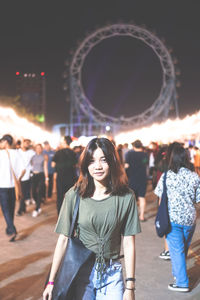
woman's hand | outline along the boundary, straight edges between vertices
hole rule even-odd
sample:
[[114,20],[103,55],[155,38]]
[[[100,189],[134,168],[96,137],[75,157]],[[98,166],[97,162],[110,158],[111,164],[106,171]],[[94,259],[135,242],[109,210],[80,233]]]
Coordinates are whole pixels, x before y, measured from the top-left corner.
[[126,288],[123,296],[123,300],[134,300],[135,298],[134,292],[135,282],[135,236],[124,236],[123,240],[124,252],[124,259],[126,275],[126,280],[125,278],[126,284]]
[[135,295],[134,290],[129,290],[125,289],[123,296],[123,300],[135,300]]
[[43,300],[52,300],[52,295],[53,285],[48,284],[45,289],[43,293]]
[[54,280],[55,277],[61,261],[66,248],[67,247],[68,237],[63,235],[64,234],[60,234],[58,238],[58,239],[54,253],[53,260],[49,277],[49,281],[43,293],[43,300],[52,300],[52,292],[53,288]]

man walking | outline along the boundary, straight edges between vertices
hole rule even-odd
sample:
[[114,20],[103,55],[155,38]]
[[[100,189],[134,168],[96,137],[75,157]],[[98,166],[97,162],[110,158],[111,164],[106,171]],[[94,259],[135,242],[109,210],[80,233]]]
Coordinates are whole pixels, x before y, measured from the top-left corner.
[[143,146],[140,140],[137,140],[132,143],[133,149],[129,150],[126,154],[125,159],[125,168],[126,168],[129,181],[129,186],[135,193],[136,197],[139,202],[139,211],[140,209],[139,215],[140,221],[143,222],[145,221],[145,216],[144,218],[146,203],[145,195],[146,193],[147,177],[147,173],[148,155],[143,150]]
[[15,182],[14,175],[18,181],[20,181],[25,172],[25,167],[23,161],[21,157],[16,149],[11,149],[13,142],[13,138],[10,134],[5,134],[0,141],[1,145],[0,158],[0,203],[3,214],[7,225],[6,232],[7,235],[10,236],[10,241],[14,242],[17,235],[17,231],[14,224],[14,216],[16,199],[15,190]]
[[22,143],[22,145],[21,149],[18,149],[18,151],[22,158],[23,159],[26,170],[26,171],[21,181],[22,193],[22,197],[20,201],[20,205],[17,214],[17,216],[21,216],[22,214],[26,212],[26,201],[29,200],[30,202],[31,194],[31,172],[32,168],[31,161],[32,157],[35,155],[35,151],[31,149],[30,148],[31,144],[31,140],[27,139],[24,139]]
[[77,178],[76,174],[76,170],[77,158],[75,153],[69,146],[72,141],[71,137],[69,136],[65,136],[61,144],[61,149],[56,152],[52,160],[52,167],[55,167],[55,171],[57,174],[56,180],[57,194],[57,207],[58,215],[63,201],[64,195],[74,184]]

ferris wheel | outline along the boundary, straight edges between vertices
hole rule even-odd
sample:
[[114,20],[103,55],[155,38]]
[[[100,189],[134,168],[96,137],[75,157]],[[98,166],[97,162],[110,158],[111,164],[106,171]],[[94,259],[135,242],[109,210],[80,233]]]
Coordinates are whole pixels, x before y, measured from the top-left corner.
[[[72,58],[69,71],[70,75],[70,99],[71,103],[70,110],[70,114],[71,134],[73,134],[73,126],[81,126],[83,130],[87,127],[94,133],[94,126],[97,131],[103,128],[108,124],[113,127],[115,132],[121,130],[128,130],[148,125],[158,120],[162,120],[167,118],[171,106],[173,105],[175,110],[176,116],[178,116],[178,109],[176,93],[176,85],[175,70],[172,58],[169,51],[161,40],[151,32],[144,28],[133,24],[113,24],[98,29],[86,37],[79,45]],[[104,40],[118,36],[125,36],[135,38],[140,40],[150,47],[155,53],[159,59],[162,70],[162,84],[159,95],[152,105],[140,114],[129,117],[123,117],[118,118],[105,114],[92,105],[91,101],[85,93],[82,82],[81,73],[84,62],[92,48]]]

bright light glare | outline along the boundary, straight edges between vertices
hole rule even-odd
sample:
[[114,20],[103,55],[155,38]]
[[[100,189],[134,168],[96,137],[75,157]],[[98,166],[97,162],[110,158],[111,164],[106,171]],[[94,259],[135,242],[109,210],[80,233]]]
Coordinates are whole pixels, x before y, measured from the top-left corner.
[[117,144],[131,143],[137,139],[140,139],[145,146],[148,146],[152,141],[157,142],[163,144],[167,144],[171,142],[176,141],[184,142],[188,140],[196,140],[196,145],[200,139],[200,111],[195,114],[186,116],[184,119],[168,120],[162,123],[158,124],[156,123],[150,126],[135,130],[127,132],[123,132],[115,136],[116,145]]
[[[162,123],[158,124],[154,124],[150,126],[135,130],[127,132],[123,132],[115,136],[114,139],[117,145],[119,144],[130,143],[139,138],[145,146],[148,146],[152,141],[164,144],[165,143],[169,143],[175,141],[179,141],[184,142],[190,140],[195,140],[197,146],[199,146],[200,136],[200,111],[195,114],[186,116],[184,119],[168,120]],[[56,148],[60,141],[60,135],[51,133],[47,131],[43,130],[38,126],[35,125],[24,118],[20,117],[15,113],[13,109],[9,108],[0,107],[0,137],[8,133],[12,135],[16,139],[20,139],[27,138],[31,139],[34,143],[43,143],[46,139],[50,143],[52,147]],[[85,137],[81,136],[78,140],[74,142],[74,145],[81,145],[85,146],[95,136],[89,137]]]
[[60,137],[47,131],[43,130],[38,126],[35,125],[24,118],[18,116],[13,109],[9,108],[0,107],[0,134],[1,138],[4,134],[10,134],[16,139],[30,138],[33,142],[38,143],[43,143],[46,139],[50,143],[52,147],[56,147],[59,143]]
[[77,140],[73,141],[70,145],[73,149],[74,146],[81,146],[86,147],[86,146],[90,141],[91,140],[94,138],[96,138],[96,136],[87,136],[89,137],[84,136],[80,136]]

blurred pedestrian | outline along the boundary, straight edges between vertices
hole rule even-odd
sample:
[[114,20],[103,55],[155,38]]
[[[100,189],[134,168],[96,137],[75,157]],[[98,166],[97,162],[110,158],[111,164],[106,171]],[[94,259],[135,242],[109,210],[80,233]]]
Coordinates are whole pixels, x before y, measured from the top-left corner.
[[124,165],[123,150],[123,146],[124,145],[120,144],[117,146],[117,150],[120,160],[121,164]]
[[138,201],[139,201],[139,217],[142,222],[146,221],[145,216],[146,200],[145,198],[147,182],[147,175],[148,155],[143,150],[143,146],[140,140],[137,140],[132,143],[133,149],[129,150],[126,154],[125,161],[125,166],[127,173],[129,181],[129,186],[134,192]]
[[5,219],[7,227],[6,228],[6,234],[10,237],[10,241],[13,242],[15,241],[17,235],[17,231],[14,222],[14,216],[16,200],[15,189],[15,178],[20,182],[21,179],[25,172],[25,167],[23,161],[21,157],[16,149],[12,149],[13,142],[13,138],[10,134],[6,134],[1,138],[0,142],[1,146],[0,155],[0,203],[3,215]]
[[50,145],[48,141],[45,141],[44,143],[44,147],[43,154],[47,155],[48,157],[48,179],[49,177],[48,184],[48,188],[45,194],[45,198],[51,199],[52,195],[53,185],[53,178],[55,169],[52,166],[52,160],[54,156],[55,152],[56,151],[52,150]]
[[123,160],[125,163],[125,156],[128,151],[129,151],[128,144],[129,143],[124,143],[123,146],[122,150]]
[[81,146],[75,146],[74,145],[73,150],[75,153],[77,162],[76,167],[76,174],[77,178],[79,177],[80,173],[79,164],[80,156],[83,150],[83,147]]
[[31,140],[29,139],[24,139],[21,147],[18,151],[24,162],[25,168],[26,171],[21,180],[22,195],[22,199],[21,197],[19,208],[17,212],[17,216],[22,216],[26,211],[26,201],[30,201],[31,197],[31,173],[32,169],[31,160],[35,153],[36,152],[31,149],[30,150],[31,144]]
[[70,147],[72,140],[70,136],[65,136],[63,140],[60,145],[61,149],[57,151],[52,159],[52,167],[54,167],[57,174],[56,178],[57,198],[57,211],[59,215],[60,210],[64,197],[65,193],[72,187],[77,179],[76,170],[77,158],[75,153]]
[[41,144],[37,144],[35,147],[35,155],[31,158],[32,170],[33,174],[31,178],[31,181],[32,195],[35,201],[36,205],[35,209],[32,214],[33,217],[37,217],[41,212],[41,207],[42,199],[44,195],[45,186],[48,187],[48,182],[49,178],[48,177],[48,156],[45,154],[43,154],[43,148]]
[[[160,147],[159,151],[156,157],[156,165],[157,175],[156,186],[162,174],[168,170],[169,161],[171,156],[172,151],[174,147],[180,145],[178,142],[174,142],[169,145],[164,145]],[[166,237],[164,237],[164,250],[160,253],[159,258],[163,259],[164,260],[169,260],[171,259],[168,245],[166,239]]]
[[[188,153],[182,146],[177,144],[173,147],[169,161],[169,163],[166,180],[168,200],[168,207],[171,226],[171,230],[169,234],[167,234],[166,238],[169,248],[172,266],[172,273],[175,280],[174,283],[168,285],[168,289],[173,291],[188,292],[189,290],[189,281],[187,273],[186,260],[188,249],[190,245],[195,228],[196,218],[196,212],[194,204],[196,202],[200,202],[200,177],[194,172],[190,170],[191,165],[189,159]],[[163,179],[164,175],[162,175],[155,190],[155,194],[161,198],[163,187]]]

